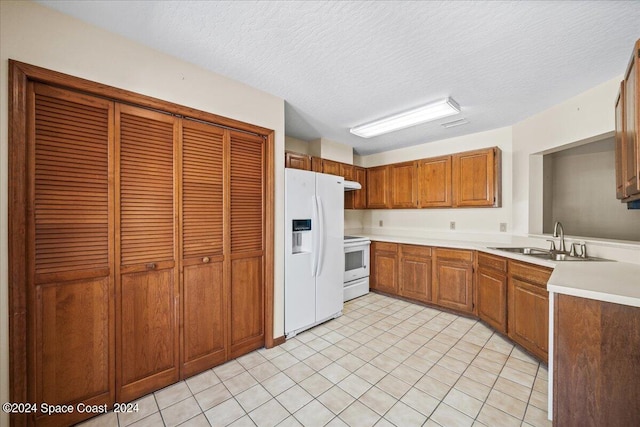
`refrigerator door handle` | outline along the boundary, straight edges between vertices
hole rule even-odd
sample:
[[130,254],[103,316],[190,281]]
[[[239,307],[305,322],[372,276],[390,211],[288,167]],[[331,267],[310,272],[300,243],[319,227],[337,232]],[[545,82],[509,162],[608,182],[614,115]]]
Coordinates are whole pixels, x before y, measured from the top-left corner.
[[318,260],[317,264],[316,275],[318,275],[321,273],[322,269],[325,241],[326,237],[324,216],[322,200],[320,197],[317,197],[319,218],[318,223],[320,227],[319,232],[319,241]]
[[318,214],[318,203],[317,198],[314,194],[312,197],[313,208],[312,217],[312,237],[313,241],[311,269],[311,273],[312,277],[315,277],[317,273],[318,263],[318,245],[319,237]]

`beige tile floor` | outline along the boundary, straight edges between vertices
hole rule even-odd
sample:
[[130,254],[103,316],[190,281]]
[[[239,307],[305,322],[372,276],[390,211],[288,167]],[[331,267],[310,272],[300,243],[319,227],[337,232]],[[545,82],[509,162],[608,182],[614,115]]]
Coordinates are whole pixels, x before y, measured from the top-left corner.
[[303,333],[272,349],[261,349],[137,400],[139,412],[124,415],[111,413],[90,420],[82,426],[310,426],[498,426],[547,426],[547,367],[478,321],[376,294],[369,294],[345,304],[342,316]]

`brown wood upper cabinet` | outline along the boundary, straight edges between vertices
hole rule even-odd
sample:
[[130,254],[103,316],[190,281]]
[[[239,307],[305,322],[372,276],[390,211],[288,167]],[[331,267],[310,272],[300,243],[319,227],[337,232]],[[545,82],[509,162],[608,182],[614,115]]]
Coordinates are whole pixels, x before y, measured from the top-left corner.
[[399,271],[399,294],[402,296],[424,302],[432,302],[432,247],[409,245],[404,244],[400,246]]
[[372,242],[370,249],[371,266],[370,277],[370,286],[373,289],[392,294],[398,294],[398,244],[394,243],[380,242]]
[[361,167],[355,166],[355,181],[361,184],[362,188],[360,190],[350,191],[353,195],[353,209],[363,209],[367,207],[367,185],[368,187],[366,169]]
[[311,170],[311,156],[304,154],[296,153],[287,151],[285,154],[285,168],[291,168],[305,170]]
[[367,207],[375,209],[391,208],[390,192],[391,184],[390,173],[390,166],[371,167],[367,169],[367,184],[366,188],[367,198]]
[[640,199],[640,64],[640,38],[635,44],[630,62],[625,74],[625,78],[621,84],[621,89],[615,104],[616,124],[616,183],[617,187],[616,196],[626,202]]
[[323,159],[318,157],[311,157],[311,169],[314,173],[315,172],[323,173]]
[[324,159],[322,159],[322,173],[340,176],[341,172],[341,164],[340,162]]
[[479,252],[478,255],[478,268],[476,274],[477,309],[479,318],[486,322],[495,329],[503,333],[507,333],[507,260],[501,257]]
[[500,190],[501,186],[501,150],[497,147],[453,154],[453,198],[453,207],[497,207],[501,206]]
[[417,177],[418,207],[422,208],[435,207],[448,207],[452,206],[452,188],[451,184],[452,180],[452,171],[451,173],[452,159],[451,155],[441,157],[424,159],[417,161]]
[[416,162],[405,162],[407,163],[394,164],[389,167],[390,181],[391,186],[390,191],[390,200],[391,208],[417,208],[417,197]]
[[354,181],[355,179],[355,166],[343,163],[339,163],[339,174],[337,175],[344,177],[344,179],[350,181]]
[[[366,169],[358,166],[353,166],[353,171],[352,180],[358,182],[363,187],[359,190],[347,191],[345,193],[345,209],[362,209],[366,208]],[[348,168],[344,170],[347,172]]]
[[546,286],[552,270],[548,268],[516,261],[508,260],[508,336],[545,362],[548,357],[548,293]]

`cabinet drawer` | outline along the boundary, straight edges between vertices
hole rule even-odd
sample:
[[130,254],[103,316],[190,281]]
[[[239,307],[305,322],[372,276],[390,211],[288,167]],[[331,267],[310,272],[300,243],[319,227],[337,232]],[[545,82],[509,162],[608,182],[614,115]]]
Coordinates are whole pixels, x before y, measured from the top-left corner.
[[408,245],[404,244],[400,246],[403,255],[414,255],[424,257],[432,257],[432,247],[413,245]]
[[382,242],[374,242],[375,244],[375,250],[377,251],[381,251],[392,252],[397,253],[398,249],[398,244],[394,243]]
[[509,274],[513,277],[517,277],[526,281],[546,288],[547,283],[552,272],[552,269],[548,268],[510,260],[509,263]]
[[458,261],[471,263],[473,260],[473,251],[465,250],[449,249],[441,248],[437,248],[436,251],[437,257],[440,259],[445,259]]
[[507,269],[507,259],[502,257],[489,254],[481,252],[478,252],[478,265],[483,267],[490,268],[502,272],[506,273]]

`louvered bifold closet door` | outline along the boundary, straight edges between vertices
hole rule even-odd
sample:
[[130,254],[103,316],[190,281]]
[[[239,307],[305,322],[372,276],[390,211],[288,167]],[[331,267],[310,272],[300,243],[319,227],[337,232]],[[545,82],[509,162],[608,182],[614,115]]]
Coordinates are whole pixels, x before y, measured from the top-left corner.
[[174,169],[178,119],[172,116],[142,109],[118,104],[116,108],[116,148],[119,160],[119,169],[116,175],[117,198],[116,231],[118,246],[117,318],[118,339],[116,348],[118,401],[128,401],[176,381],[179,377],[179,336],[178,321],[179,301],[177,267],[177,214],[175,192],[176,173]]
[[[39,84],[29,84],[28,174],[29,184],[27,229],[26,234],[28,253],[27,293],[29,301],[27,337],[28,347],[28,402],[45,403],[52,405],[84,403],[88,405],[112,404],[115,398],[114,321],[113,217],[110,213],[114,195],[108,186],[112,172],[113,132],[113,102]],[[46,416],[39,412],[34,417],[38,425],[61,425],[77,422],[89,416],[76,412],[65,415]]]
[[264,345],[264,204],[264,164],[265,146],[263,137],[236,131],[230,131],[230,243],[231,259],[230,272],[231,280],[229,324],[230,328],[230,357],[235,357]]
[[183,317],[182,377],[190,376],[224,362],[226,357],[225,336],[226,296],[223,271],[224,183],[224,129],[211,125],[183,119],[182,124],[182,165],[181,169],[182,183],[182,241],[183,275],[182,279]]

